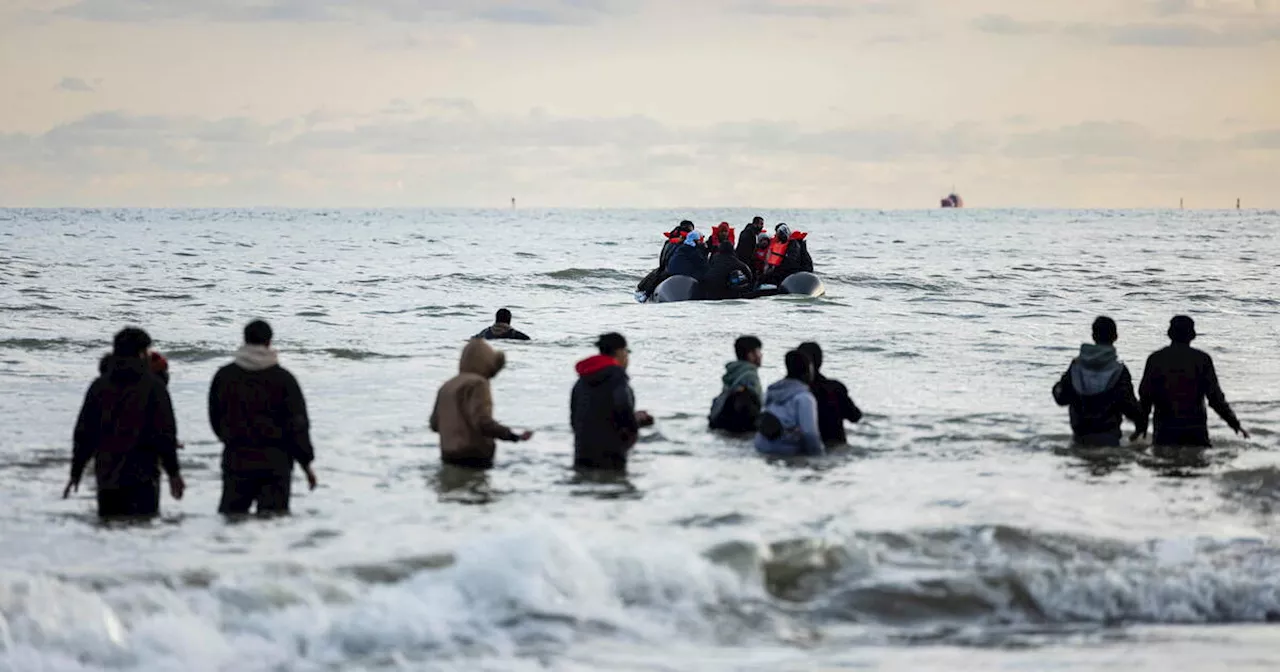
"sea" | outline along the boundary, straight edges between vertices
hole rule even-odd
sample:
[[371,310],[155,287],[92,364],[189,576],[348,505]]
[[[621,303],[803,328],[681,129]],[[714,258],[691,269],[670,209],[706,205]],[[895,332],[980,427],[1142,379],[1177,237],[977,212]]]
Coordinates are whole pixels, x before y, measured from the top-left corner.
[[[1280,367],[1280,214],[1274,211],[930,210],[326,210],[0,209],[0,670],[23,672],[135,671],[635,670],[1276,670],[1280,663],[1280,469],[1277,465]],[[1145,440],[1119,449],[1073,449],[1067,417],[1050,393],[1100,314],[1119,322],[1119,352],[1137,380],[1175,313],[1191,315],[1250,440],[1211,417],[1213,448],[1200,456],[1158,457]],[[96,518],[92,478],[65,500],[74,418],[114,333],[128,324],[146,328],[169,361],[188,493],[149,524],[103,525]],[[240,344],[242,326],[257,317],[273,324],[282,364],[299,378],[310,410],[319,488],[309,492],[296,473],[291,517],[227,521],[218,515],[220,448],[207,422],[210,378]],[[783,355],[804,340],[823,345],[825,375],[843,381],[867,416],[829,456],[792,462],[765,460],[745,440],[708,432],[706,416],[736,337],[748,333],[763,339],[765,384],[783,377]],[[806,232],[826,296],[664,304],[637,304],[634,285],[655,265],[665,232],[687,217],[704,230],[723,220],[740,228],[756,214]],[[536,433],[528,443],[500,444],[496,468],[482,475],[443,468],[428,420],[438,386],[455,373],[462,345],[505,306],[533,341],[501,343],[508,367],[492,382],[498,420]],[[635,448],[625,478],[583,478],[573,473],[568,401],[577,362],[610,330],[628,338],[636,403],[657,419]]]

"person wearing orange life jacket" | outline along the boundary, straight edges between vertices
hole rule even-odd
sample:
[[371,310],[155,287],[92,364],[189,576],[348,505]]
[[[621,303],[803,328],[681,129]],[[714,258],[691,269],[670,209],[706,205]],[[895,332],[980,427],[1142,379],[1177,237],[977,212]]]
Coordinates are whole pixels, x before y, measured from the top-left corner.
[[792,232],[787,224],[781,222],[775,229],[775,234],[770,243],[766,255],[764,276],[760,279],[763,284],[779,284],[788,276],[797,272],[813,272],[813,262],[807,250],[806,233],[800,232]]

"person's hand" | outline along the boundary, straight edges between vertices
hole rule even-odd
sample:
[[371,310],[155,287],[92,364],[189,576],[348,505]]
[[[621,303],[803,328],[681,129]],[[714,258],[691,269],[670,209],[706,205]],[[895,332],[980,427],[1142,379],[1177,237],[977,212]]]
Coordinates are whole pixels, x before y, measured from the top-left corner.
[[179,475],[169,477],[169,489],[172,497],[176,500],[182,500],[185,490],[185,480]]
[[527,430],[517,436],[519,441],[526,441],[530,440],[533,436],[535,432]]
[[1249,433],[1242,426],[1234,428],[1235,433],[1243,438],[1243,439],[1248,440],[1251,438]]
[[79,479],[71,479],[66,486],[63,493],[63,499],[67,499],[73,491],[78,493]]
[[305,475],[309,488],[309,490],[313,490],[317,487],[318,481],[314,472],[311,466],[309,465],[303,467],[303,471]]
[[641,427],[648,427],[654,425],[654,419],[651,415],[644,411],[639,411],[635,413],[636,423]]

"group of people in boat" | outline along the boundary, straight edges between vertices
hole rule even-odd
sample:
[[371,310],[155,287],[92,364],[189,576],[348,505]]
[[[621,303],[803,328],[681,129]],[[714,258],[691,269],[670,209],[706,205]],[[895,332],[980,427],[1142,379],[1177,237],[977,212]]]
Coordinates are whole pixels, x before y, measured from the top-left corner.
[[744,298],[764,285],[780,285],[788,276],[797,272],[813,272],[814,266],[807,247],[807,232],[793,231],[787,223],[776,224],[773,233],[768,232],[763,218],[757,216],[738,234],[728,222],[715,225],[706,236],[689,220],[683,220],[674,230],[662,234],[665,239],[659,255],[659,265],[637,285],[637,291],[647,298],[651,296],[664,279],[675,276],[688,276],[698,281],[702,299]]

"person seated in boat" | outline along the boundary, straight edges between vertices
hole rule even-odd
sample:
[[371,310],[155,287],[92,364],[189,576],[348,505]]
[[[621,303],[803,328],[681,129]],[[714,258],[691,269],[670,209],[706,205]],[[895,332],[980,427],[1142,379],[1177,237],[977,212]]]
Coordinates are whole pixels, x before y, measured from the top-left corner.
[[663,279],[667,278],[666,269],[671,256],[683,243],[688,233],[695,230],[695,224],[689,220],[683,220],[676,228],[671,231],[662,234],[665,240],[660,254],[659,265],[644,277],[637,285],[637,292],[642,293],[647,298],[651,296]]
[[741,297],[754,286],[753,274],[750,268],[739,260],[735,254],[731,243],[725,241],[720,243],[718,251],[712,255],[707,272],[700,283],[703,299],[724,299]]
[[714,258],[721,250],[724,243],[728,243],[730,255],[734,253],[735,235],[734,229],[726,222],[721,222],[720,224],[712,228],[707,245],[710,257]]
[[798,272],[813,272],[813,263],[807,249],[806,232],[793,232],[787,224],[781,222],[775,229],[775,233],[770,242],[766,255],[764,272],[760,280],[763,284],[779,285],[787,277]]
[[758,245],[758,237],[763,235],[767,241],[770,236],[764,231],[765,225],[762,217],[756,216],[749,224],[745,226],[736,242],[736,255],[743,263],[753,267],[753,262],[757,255]]
[[513,340],[530,340],[529,336],[511,327],[512,315],[508,309],[504,308],[497,311],[494,324],[475,335],[473,338],[492,340],[508,339]]
[[666,268],[666,276],[688,276],[700,281],[705,277],[709,268],[702,234],[695,230],[687,234],[684,242],[671,256]]

